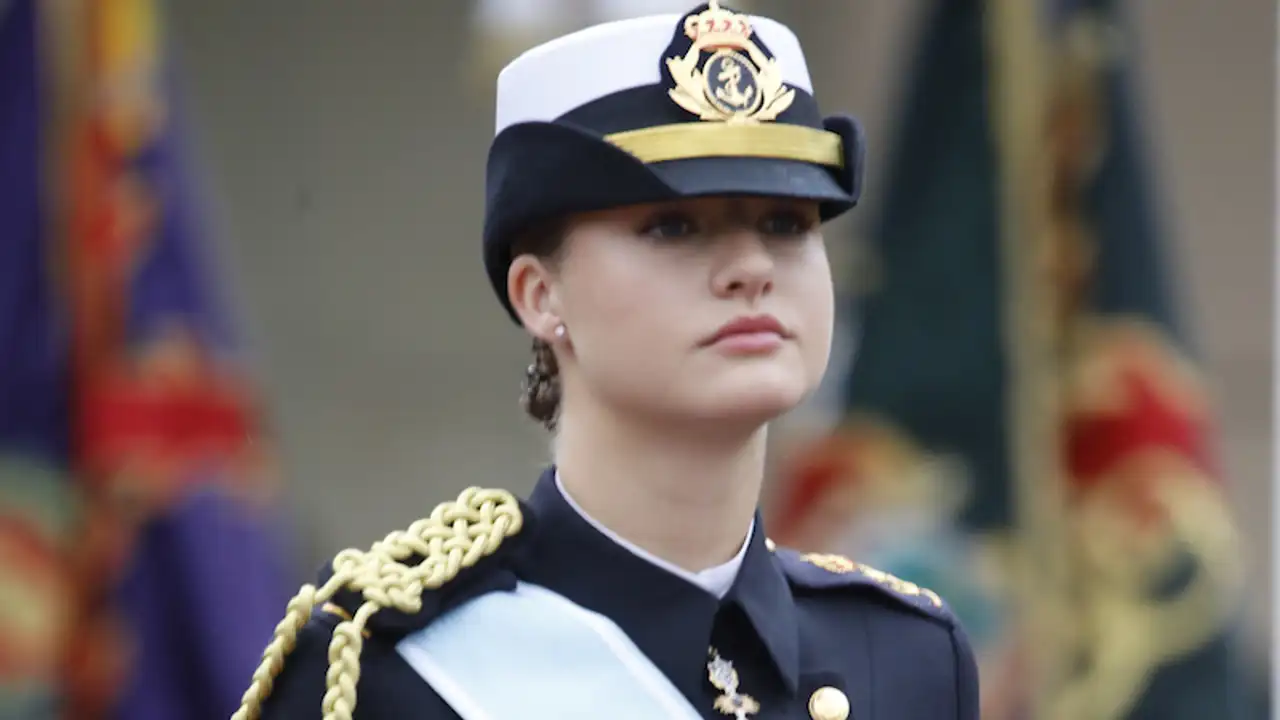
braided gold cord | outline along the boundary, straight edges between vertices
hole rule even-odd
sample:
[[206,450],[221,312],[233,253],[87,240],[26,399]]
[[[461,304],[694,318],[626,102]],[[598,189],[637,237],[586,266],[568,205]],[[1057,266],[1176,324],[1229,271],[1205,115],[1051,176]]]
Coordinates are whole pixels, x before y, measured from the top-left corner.
[[[359,660],[367,622],[378,611],[387,607],[410,615],[422,609],[422,592],[439,588],[454,579],[459,572],[496,551],[505,539],[518,533],[524,521],[516,498],[505,490],[470,488],[462,492],[456,501],[439,504],[428,517],[412,524],[407,530],[393,532],[364,552],[352,549],[341,551],[332,562],[334,574],[320,589],[305,584],[287,606],[286,615],[277,626],[233,720],[259,720],[264,703],[297,640],[297,636],[317,604],[325,603],[342,588],[362,593],[364,602],[354,616],[336,626],[328,651],[329,668],[326,674],[326,691],[321,703],[324,720],[352,720],[360,671]],[[416,554],[424,559],[411,567],[400,562]]]
[[325,718],[341,718],[349,720],[353,716],[360,673],[359,659],[363,642],[363,630],[367,620],[380,607],[367,600],[352,620],[342,622],[336,628],[328,650],[329,668],[326,674],[326,692],[322,700],[322,709]]

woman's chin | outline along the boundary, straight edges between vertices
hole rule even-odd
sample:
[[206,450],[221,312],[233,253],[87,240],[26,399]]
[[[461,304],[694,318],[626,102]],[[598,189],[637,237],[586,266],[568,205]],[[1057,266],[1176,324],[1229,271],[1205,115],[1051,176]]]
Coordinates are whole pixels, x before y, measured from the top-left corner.
[[698,406],[697,415],[733,424],[762,425],[788,413],[802,403],[809,391],[808,385],[799,379],[776,376],[762,377],[751,380],[735,378],[735,382],[710,383],[698,393]]

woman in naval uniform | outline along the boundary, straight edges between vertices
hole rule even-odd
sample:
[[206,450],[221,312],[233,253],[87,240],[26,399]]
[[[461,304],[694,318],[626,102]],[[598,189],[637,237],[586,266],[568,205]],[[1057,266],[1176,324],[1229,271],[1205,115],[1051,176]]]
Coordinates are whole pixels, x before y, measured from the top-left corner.
[[525,409],[554,433],[554,460],[525,501],[500,490],[472,489],[365,551],[345,550],[290,603],[235,718],[570,720],[700,718],[858,720],[977,720],[979,703],[975,661],[962,629],[937,594],[841,557],[802,555],[772,546],[758,516],[767,425],[814,391],[826,369],[833,328],[833,288],[820,225],[857,204],[862,174],[863,138],[854,120],[820,115],[800,45],[789,29],[770,19],[742,16],[713,2],[681,16],[648,17],[591,27],[528,51],[504,68],[497,82],[496,133],[489,152],[483,258],[493,288],[505,310],[534,338]]

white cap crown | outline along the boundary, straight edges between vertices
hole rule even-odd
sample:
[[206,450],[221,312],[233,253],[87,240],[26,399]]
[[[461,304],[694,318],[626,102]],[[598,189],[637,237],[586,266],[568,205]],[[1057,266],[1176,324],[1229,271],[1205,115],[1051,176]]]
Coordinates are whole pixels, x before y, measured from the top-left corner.
[[[530,49],[509,63],[499,74],[497,84],[495,134],[514,124],[531,121],[552,121],[564,114],[593,101],[619,91],[662,83],[664,53],[672,41],[672,34],[683,16],[668,14],[609,22],[566,35]],[[767,17],[749,16],[753,35],[767,46],[776,60],[785,84],[812,94],[812,84],[799,40],[788,27]]]

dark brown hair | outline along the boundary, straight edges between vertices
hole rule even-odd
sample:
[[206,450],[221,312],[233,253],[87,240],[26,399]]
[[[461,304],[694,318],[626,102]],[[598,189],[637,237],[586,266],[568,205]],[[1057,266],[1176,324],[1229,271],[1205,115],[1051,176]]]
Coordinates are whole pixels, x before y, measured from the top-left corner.
[[[550,431],[556,430],[561,401],[561,387],[558,363],[553,350],[546,341],[535,337],[532,342],[532,358],[526,371],[522,389],[521,404],[527,414]],[[564,224],[559,221],[547,221],[535,225],[513,241],[511,258],[528,254],[552,265],[559,260],[564,238]]]

